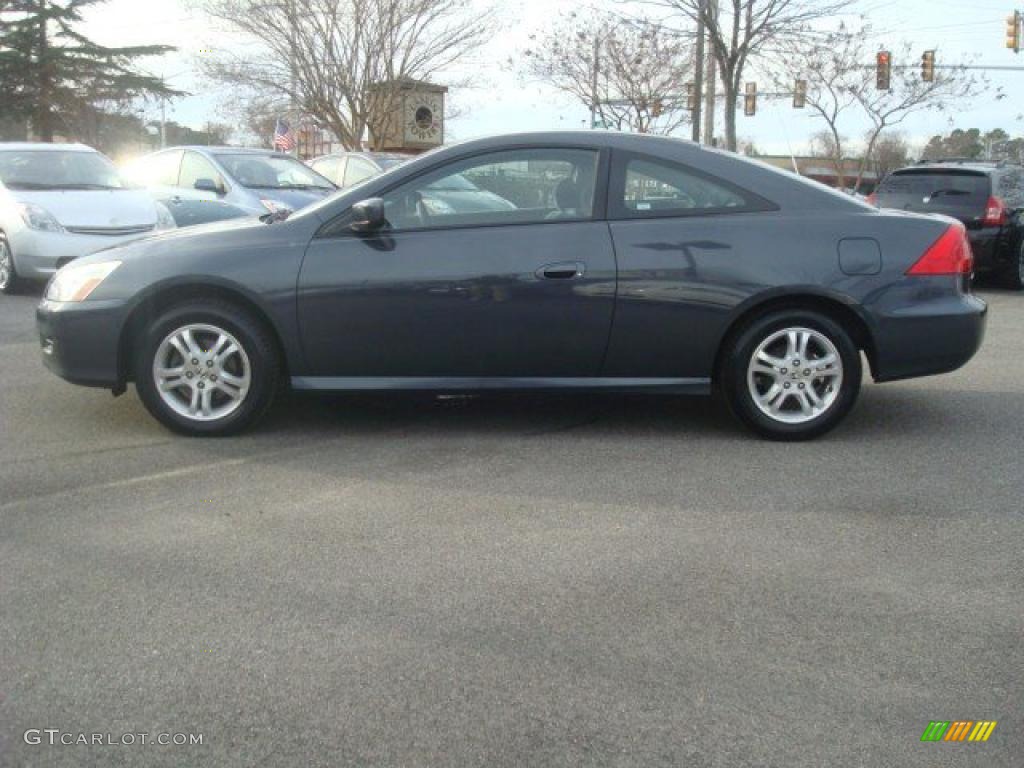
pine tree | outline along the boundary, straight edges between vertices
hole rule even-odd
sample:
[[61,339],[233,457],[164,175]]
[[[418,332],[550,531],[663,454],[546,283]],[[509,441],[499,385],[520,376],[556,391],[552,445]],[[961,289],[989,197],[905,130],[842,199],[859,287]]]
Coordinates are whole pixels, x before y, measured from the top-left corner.
[[105,102],[123,103],[142,96],[168,97],[182,94],[169,88],[158,78],[142,74],[132,67],[137,58],[172,52],[172,47],[160,45],[111,48],[99,45],[75,30],[82,21],[82,9],[107,0],[0,0],[0,99],[6,119],[31,120],[36,137],[49,143],[58,131],[71,129],[67,117]]

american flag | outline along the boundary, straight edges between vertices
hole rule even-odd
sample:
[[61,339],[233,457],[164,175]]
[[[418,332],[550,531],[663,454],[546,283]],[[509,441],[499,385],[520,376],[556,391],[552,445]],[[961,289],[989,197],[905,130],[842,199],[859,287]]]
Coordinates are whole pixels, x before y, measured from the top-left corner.
[[282,151],[290,151],[294,149],[296,145],[296,136],[289,123],[286,119],[278,118],[275,125],[273,144],[275,150]]

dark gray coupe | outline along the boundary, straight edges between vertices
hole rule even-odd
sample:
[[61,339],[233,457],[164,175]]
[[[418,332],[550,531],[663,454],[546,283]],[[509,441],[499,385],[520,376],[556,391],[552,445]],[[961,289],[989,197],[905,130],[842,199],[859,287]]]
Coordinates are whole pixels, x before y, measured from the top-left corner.
[[[123,391],[130,380],[153,415],[172,429],[196,435],[226,434],[248,426],[267,410],[281,383],[297,390],[410,390],[444,392],[527,389],[702,394],[720,389],[739,418],[760,434],[785,440],[814,437],[836,425],[852,407],[861,385],[863,352],[876,382],[952,371],[971,359],[983,337],[987,305],[971,294],[971,256],[962,224],[949,219],[877,209],[766,165],[676,139],[598,132],[503,136],[473,141],[427,154],[317,203],[284,221],[244,220],[152,237],[74,261],[54,276],[36,313],[44,360],[55,373],[73,382]],[[508,206],[439,206],[429,192],[453,178]]]

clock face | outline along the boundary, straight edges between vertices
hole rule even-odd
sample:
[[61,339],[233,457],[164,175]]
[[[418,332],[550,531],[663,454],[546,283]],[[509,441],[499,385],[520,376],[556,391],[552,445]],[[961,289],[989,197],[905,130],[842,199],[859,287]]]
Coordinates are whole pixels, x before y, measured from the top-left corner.
[[439,144],[442,139],[442,100],[439,94],[424,93],[408,95],[406,99],[403,119],[405,142]]

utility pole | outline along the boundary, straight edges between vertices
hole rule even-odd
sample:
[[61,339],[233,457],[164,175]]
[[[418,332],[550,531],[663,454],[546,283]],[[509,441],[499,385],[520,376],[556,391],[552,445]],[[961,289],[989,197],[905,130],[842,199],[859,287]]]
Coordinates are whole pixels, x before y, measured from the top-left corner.
[[295,31],[296,19],[294,0],[287,0],[287,13],[289,33],[289,62],[290,80],[289,93],[290,97],[289,116],[291,127],[295,137],[295,142],[291,153],[294,157],[299,157],[299,144],[301,133],[300,129],[296,95],[297,83],[297,76],[295,59],[296,41]]
[[595,34],[593,44],[591,80],[590,130],[593,130],[596,126],[596,122],[597,106],[599,97],[598,92],[599,66],[600,40],[599,35]]
[[[716,61],[714,53],[714,43],[709,39],[707,54],[707,60],[704,77],[705,89],[704,124],[704,143],[709,146],[714,146],[715,103],[716,97]],[[714,23],[714,27],[707,28],[708,38],[714,37],[718,16],[718,0],[703,0],[707,4],[708,16]]]
[[693,109],[691,115],[692,124],[691,139],[699,144],[701,136],[702,105],[703,89],[705,33],[704,16],[704,11],[707,0],[700,0],[696,36],[694,83],[693,88]]
[[161,107],[160,130],[160,148],[162,149],[166,148],[166,97],[161,96],[160,103]]

